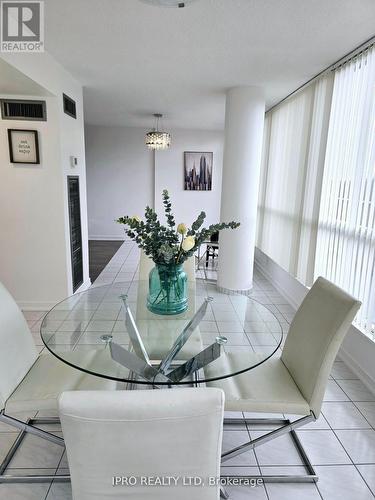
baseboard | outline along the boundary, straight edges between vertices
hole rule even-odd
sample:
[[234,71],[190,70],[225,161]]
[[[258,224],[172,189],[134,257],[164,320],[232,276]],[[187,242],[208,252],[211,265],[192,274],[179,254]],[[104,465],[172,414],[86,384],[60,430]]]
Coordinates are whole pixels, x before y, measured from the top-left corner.
[[286,298],[288,302],[294,309],[298,309],[298,304],[294,297],[291,296],[285,289],[280,282],[274,279],[271,273],[267,271],[267,269],[263,267],[260,263],[256,261],[256,265],[258,269],[265,278],[272,283],[272,284],[281,295]]
[[130,240],[124,236],[112,235],[89,235],[88,238],[88,240],[107,241],[132,241]]
[[339,352],[339,358],[358,376],[360,380],[364,383],[371,393],[375,394],[375,379],[369,373],[364,371],[357,361],[345,350],[342,347]]
[[286,298],[291,306],[295,309],[297,309],[302,301],[308,290],[305,286],[283,269],[265,254],[256,247],[255,254],[255,263],[258,269],[264,276],[276,288],[278,292]]

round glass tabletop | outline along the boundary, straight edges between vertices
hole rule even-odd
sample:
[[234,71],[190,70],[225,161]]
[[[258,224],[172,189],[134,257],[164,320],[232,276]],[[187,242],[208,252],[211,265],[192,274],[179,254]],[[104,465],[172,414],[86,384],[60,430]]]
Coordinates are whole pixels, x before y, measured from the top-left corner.
[[282,329],[275,315],[265,306],[255,300],[244,295],[229,295],[218,291],[215,285],[201,280],[189,284],[189,305],[184,313],[172,316],[164,316],[151,313],[145,306],[149,282],[134,280],[92,288],[67,298],[58,304],[44,317],[41,327],[41,336],[46,347],[51,353],[68,365],[87,373],[132,384],[163,385],[189,385],[227,378],[252,369],[269,359],[278,349],[282,340]]

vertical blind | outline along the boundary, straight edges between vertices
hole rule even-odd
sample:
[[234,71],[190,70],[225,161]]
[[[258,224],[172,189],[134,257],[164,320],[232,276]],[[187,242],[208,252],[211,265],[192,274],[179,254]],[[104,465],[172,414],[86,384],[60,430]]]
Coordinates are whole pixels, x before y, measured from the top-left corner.
[[323,275],[360,299],[363,304],[356,319],[359,325],[370,332],[374,330],[375,316],[375,277],[374,273],[375,259],[375,68],[375,50],[372,48],[335,71],[334,87],[323,179],[316,254],[315,276]]
[[374,333],[375,315],[375,49],[371,48],[319,79],[269,112],[266,116],[258,210],[257,246],[283,268],[309,287],[317,276],[322,275],[340,286],[361,300],[363,304],[356,320],[363,330]]
[[313,279],[315,246],[320,197],[320,191],[332,88],[332,76],[330,75],[319,80],[291,99],[287,101],[267,115],[265,125],[258,212],[257,246],[288,272],[297,277],[306,284],[311,284]]

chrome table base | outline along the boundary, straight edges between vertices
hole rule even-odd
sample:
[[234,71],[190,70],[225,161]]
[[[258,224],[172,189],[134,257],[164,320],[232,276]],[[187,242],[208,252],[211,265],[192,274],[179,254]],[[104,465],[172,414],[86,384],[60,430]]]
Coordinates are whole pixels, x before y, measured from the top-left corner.
[[153,385],[164,384],[164,385],[177,384],[184,379],[198,371],[205,366],[219,358],[222,352],[222,347],[227,341],[226,337],[220,336],[216,337],[215,342],[194,356],[183,364],[172,370],[172,364],[194,331],[202,320],[206,313],[208,305],[213,299],[210,297],[206,297],[202,304],[184,328],[162,360],[160,360],[158,366],[154,366],[148,354],[141,336],[127,301],[127,295],[120,295],[124,305],[125,315],[125,323],[131,342],[131,351],[114,342],[111,335],[102,336],[102,340],[109,344],[112,359]]

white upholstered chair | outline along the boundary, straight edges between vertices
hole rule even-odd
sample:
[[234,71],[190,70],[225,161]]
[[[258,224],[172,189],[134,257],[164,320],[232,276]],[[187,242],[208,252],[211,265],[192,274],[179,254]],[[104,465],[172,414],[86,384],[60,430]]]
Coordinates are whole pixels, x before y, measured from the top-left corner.
[[[216,500],[220,497],[218,486],[193,486],[182,485],[183,477],[220,477],[220,460],[224,395],[222,391],[215,389],[186,389],[110,392],[66,392],[59,398],[60,415],[70,470],[74,500],[132,499],[149,500]],[[177,486],[147,486],[141,484],[141,477],[180,477]],[[135,478],[137,483],[132,486],[124,484],[130,478]]]
[[[149,274],[151,270],[155,265],[153,261],[141,250],[140,262],[139,269],[139,279],[143,281],[144,280],[148,280]],[[186,273],[189,282],[195,282],[196,279],[195,274],[195,256],[193,255],[184,262],[184,269]]]
[[[225,409],[229,411],[239,411],[261,413],[293,414],[303,416],[293,422],[281,419],[265,420],[271,424],[283,424],[280,428],[223,454],[222,458],[224,462],[235,456],[247,451],[287,432],[291,432],[297,446],[301,448],[294,430],[318,418],[331,369],[342,342],[361,304],[360,302],[324,278],[319,277],[307,294],[296,313],[289,330],[281,357],[275,357],[253,369],[237,376],[207,384],[212,387],[222,388],[226,396]],[[228,353],[206,368],[206,376],[214,376],[220,374],[220,363],[231,364],[235,373],[235,366],[245,366],[237,360],[239,356],[249,356],[248,353]],[[307,469],[310,471],[305,480],[317,480],[316,474],[305,456]],[[226,423],[244,423],[243,419],[226,419]],[[265,422],[261,419],[246,419],[250,422]]]
[[[23,314],[6,288],[0,282],[0,422],[4,422],[19,429],[21,433],[9,452],[0,467],[0,483],[6,481],[10,482],[25,481],[25,477],[4,475],[6,468],[26,433],[32,433],[53,442],[64,446],[63,439],[36,427],[32,424],[43,424],[55,422],[56,418],[33,419],[23,422],[9,415],[24,411],[32,413],[41,410],[53,410],[57,412],[57,400],[62,391],[80,389],[116,389],[117,383],[112,381],[88,375],[65,364],[49,353],[38,354],[33,338]],[[90,356],[90,351],[83,354],[89,362],[96,362],[94,356]],[[42,477],[34,476],[29,476],[28,481],[40,481]],[[42,476],[47,480],[54,476]]]

